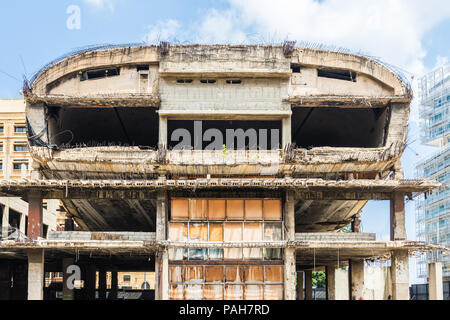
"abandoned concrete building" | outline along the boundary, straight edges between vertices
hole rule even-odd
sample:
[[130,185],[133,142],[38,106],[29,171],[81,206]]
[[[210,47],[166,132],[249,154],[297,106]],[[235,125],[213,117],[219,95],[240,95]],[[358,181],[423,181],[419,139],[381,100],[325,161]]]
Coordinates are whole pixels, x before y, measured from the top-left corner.
[[[441,187],[436,181],[404,179],[400,159],[406,143],[412,91],[400,76],[378,61],[354,54],[298,47],[288,42],[283,45],[173,45],[163,42],[154,46],[134,45],[97,47],[79,51],[49,63],[24,87],[29,145],[33,159],[31,179],[4,180],[0,181],[0,197],[21,197],[30,203],[27,234],[16,240],[5,240],[0,243],[0,264],[10,273],[0,279],[1,290],[11,298],[43,299],[45,272],[64,272],[63,299],[117,299],[117,272],[146,270],[155,272],[155,299],[311,299],[311,270],[327,270],[327,299],[337,299],[336,270],[348,266],[348,299],[365,299],[364,261],[390,261],[390,299],[409,299],[408,257],[418,251],[449,250],[442,246],[406,240],[404,199]],[[368,200],[390,200],[390,214],[391,241],[377,241],[374,235],[360,232],[359,214]],[[60,199],[67,210],[66,231],[50,232],[46,239],[42,237],[42,199]],[[76,267],[79,271],[80,286],[72,286]],[[351,233],[338,232],[350,223],[353,229]],[[83,231],[72,231],[75,222]],[[107,286],[106,273],[112,275]]]

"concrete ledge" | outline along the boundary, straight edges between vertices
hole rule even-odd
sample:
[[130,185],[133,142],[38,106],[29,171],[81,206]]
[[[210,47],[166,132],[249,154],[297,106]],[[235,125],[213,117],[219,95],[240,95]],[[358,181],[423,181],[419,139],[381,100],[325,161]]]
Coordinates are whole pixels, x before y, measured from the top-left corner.
[[47,238],[49,240],[73,240],[78,241],[101,240],[110,240],[133,241],[152,241],[156,239],[156,233],[152,232],[90,232],[68,231],[49,231]]
[[370,233],[346,233],[326,232],[322,233],[296,233],[295,238],[298,241],[376,241],[376,234]]

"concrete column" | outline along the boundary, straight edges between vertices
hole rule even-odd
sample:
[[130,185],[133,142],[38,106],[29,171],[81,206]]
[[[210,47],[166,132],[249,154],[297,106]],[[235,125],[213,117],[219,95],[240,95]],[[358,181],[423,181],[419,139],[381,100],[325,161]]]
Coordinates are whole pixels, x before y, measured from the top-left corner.
[[28,225],[27,236],[32,239],[37,239],[43,236],[43,216],[42,199],[42,195],[38,192],[30,192],[28,195],[28,201],[29,205],[28,214]]
[[307,270],[304,272],[305,278],[305,299],[308,300],[312,300],[313,298],[313,296],[312,291],[313,293],[312,286],[312,270]]
[[89,300],[95,300],[96,298],[96,267],[93,265],[90,265],[86,266],[85,280],[84,285],[85,283],[86,295],[86,299]]
[[326,266],[326,274],[327,292],[327,300],[336,300],[336,269],[334,265],[328,265],[330,266]]
[[291,116],[290,116],[282,119],[282,148],[283,150],[286,146],[286,145],[290,144],[292,140],[291,133]]
[[161,144],[165,146],[166,148],[168,145],[168,121],[167,117],[163,116],[160,116],[159,119],[159,144]]
[[9,218],[9,207],[10,206],[7,205],[3,206],[2,223],[2,232],[1,236],[6,238],[8,236]]
[[[72,272],[68,272],[68,268],[73,265],[74,265],[74,259],[72,258],[66,258],[62,260],[63,276],[63,290],[62,292],[63,296],[63,300],[74,300],[73,287],[69,289],[69,285],[73,286],[73,281]],[[68,278],[71,277],[70,279]]]
[[43,288],[44,288],[44,249],[31,249],[27,251],[28,259],[28,300],[43,300],[44,296]]
[[391,197],[390,204],[390,237],[391,241],[406,240],[405,217],[405,207],[404,194],[400,193],[393,193]]
[[26,228],[26,214],[22,213],[21,212],[20,218],[20,222],[19,229],[21,233],[25,234]]
[[106,271],[104,268],[101,268],[99,272],[99,300],[106,300],[106,274],[107,276]]
[[[295,248],[285,248],[284,251],[284,299],[287,300],[296,300],[296,263]],[[286,191],[285,210],[285,214],[284,221],[286,233],[286,240],[291,241],[295,241],[295,195],[293,191]]]
[[155,300],[169,300],[169,279],[168,275],[169,271],[168,260],[168,253],[167,249],[163,249],[158,252],[156,256],[155,267],[155,279],[156,283],[155,290]]
[[400,251],[393,251],[391,259],[391,267],[392,289],[392,300],[410,300],[409,291],[409,259],[407,250],[402,250]]
[[352,222],[351,226],[352,228],[352,232],[359,233],[361,229],[360,224],[361,226],[361,223],[360,214],[357,214]]
[[118,286],[118,274],[117,269],[113,269],[111,272],[111,288],[110,293],[108,299],[111,300],[117,300]]
[[363,300],[364,288],[364,260],[360,261],[350,260],[349,263],[349,283],[350,281],[349,290],[349,294],[350,300]]
[[297,300],[304,300],[304,291],[303,287],[304,279],[304,275],[303,271],[299,271],[298,273],[297,271]]
[[443,290],[442,267],[442,263],[440,262],[434,262],[436,263],[431,263],[428,265],[429,281],[429,300],[443,300]]
[[165,191],[158,191],[157,198],[156,227],[156,239],[159,240],[166,240],[167,221],[168,203],[167,192]]

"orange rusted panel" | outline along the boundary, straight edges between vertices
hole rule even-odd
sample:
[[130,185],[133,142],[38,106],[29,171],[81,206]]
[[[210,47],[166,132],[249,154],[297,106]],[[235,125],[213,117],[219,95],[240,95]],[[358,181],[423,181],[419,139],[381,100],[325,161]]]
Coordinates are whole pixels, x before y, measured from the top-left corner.
[[203,266],[185,266],[185,281],[188,282],[198,283],[199,282],[203,282]]
[[262,200],[258,199],[247,199],[249,200],[245,200],[245,219],[248,220],[261,220],[263,217],[263,215]]
[[230,220],[243,220],[244,218],[244,200],[238,199],[235,199],[231,200],[227,200],[227,219]]
[[210,223],[209,228],[209,241],[223,241],[224,237],[223,232],[223,224],[218,224]]
[[244,278],[244,268],[240,266],[226,266],[225,269],[225,278],[226,282],[235,282],[239,283],[243,282]]
[[225,205],[226,201],[221,199],[211,199],[213,200],[208,200],[208,219],[211,220],[224,220],[225,218]]
[[223,282],[224,278],[224,267],[222,266],[205,266],[205,282]]
[[171,284],[169,288],[169,299],[172,300],[184,300],[184,285],[178,284]]
[[281,202],[280,200],[266,199],[265,199],[263,204],[264,214],[264,219],[267,220],[281,220],[282,217]]
[[176,282],[179,283],[184,282],[183,275],[184,267],[182,266],[170,266],[169,269],[170,273],[169,278],[170,276],[170,282],[172,283]]
[[208,239],[208,225],[204,223],[190,223],[189,230],[189,239],[192,240],[207,241]]
[[263,282],[264,280],[264,270],[263,266],[246,266],[245,269],[245,282],[248,283]]
[[191,220],[204,220],[207,218],[208,204],[207,200],[205,199],[190,199],[189,202],[189,215]]
[[284,281],[283,278],[283,266],[265,266],[265,282],[276,282],[281,283]]
[[171,218],[174,220],[187,220],[189,211],[188,212],[189,204],[188,199],[172,199],[171,204]]

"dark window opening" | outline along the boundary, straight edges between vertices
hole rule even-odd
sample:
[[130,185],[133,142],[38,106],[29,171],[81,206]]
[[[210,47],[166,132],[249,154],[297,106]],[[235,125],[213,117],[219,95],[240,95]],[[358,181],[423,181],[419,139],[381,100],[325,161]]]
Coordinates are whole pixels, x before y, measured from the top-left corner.
[[13,169],[16,170],[21,170],[23,165],[28,171],[28,162],[14,162],[13,165]]
[[301,71],[301,69],[299,65],[295,64],[291,64],[291,69],[293,73],[300,73]]
[[48,229],[48,225],[44,224],[43,227],[43,237],[45,238],[47,237]]
[[212,84],[216,83],[216,80],[212,79],[204,79],[200,80],[201,83],[206,84]]
[[19,229],[20,227],[20,222],[21,214],[18,212],[10,208],[9,211],[9,224],[11,227]]
[[229,84],[240,84],[243,82],[240,80],[226,80],[226,83]]
[[137,71],[148,71],[149,69],[149,65],[140,65],[136,66]]
[[194,81],[191,79],[177,79],[177,83],[191,83]]
[[50,115],[48,127],[49,126],[50,143],[62,148],[77,147],[112,146],[138,146],[144,148],[157,148],[159,131],[159,117],[154,108],[148,107],[128,107],[106,108],[68,108],[52,107],[48,109]]
[[168,145],[170,149],[199,150],[220,150],[225,153],[229,150],[276,150],[280,149],[281,141],[281,121],[264,121],[220,120],[196,120],[168,120]]
[[293,109],[292,122],[292,141],[300,148],[323,147],[359,147],[364,148],[383,147],[385,138],[385,131],[388,121],[388,108],[343,108],[327,107],[307,108],[299,107]]
[[118,76],[120,75],[120,68],[110,68],[108,69],[104,69],[90,70],[82,72],[80,80],[82,81],[89,80],[98,79],[107,77]]
[[19,152],[27,152],[28,150],[28,145],[14,145],[14,151]]
[[129,275],[124,275],[123,277],[123,281],[126,282],[130,282],[131,280],[131,276]]
[[318,77],[322,77],[335,79],[348,81],[355,82],[356,82],[356,73],[352,71],[348,70],[330,69],[318,69]]
[[15,126],[14,129],[15,127],[14,132],[17,133],[26,133],[27,131],[27,130],[26,126]]

